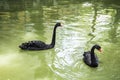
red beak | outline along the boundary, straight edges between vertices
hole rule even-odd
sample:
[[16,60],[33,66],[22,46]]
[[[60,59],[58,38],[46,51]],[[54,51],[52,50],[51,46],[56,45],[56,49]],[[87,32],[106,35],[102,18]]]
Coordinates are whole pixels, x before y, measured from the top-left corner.
[[61,23],[61,27],[63,27],[63,23]]
[[102,50],[100,49],[97,51],[102,52]]

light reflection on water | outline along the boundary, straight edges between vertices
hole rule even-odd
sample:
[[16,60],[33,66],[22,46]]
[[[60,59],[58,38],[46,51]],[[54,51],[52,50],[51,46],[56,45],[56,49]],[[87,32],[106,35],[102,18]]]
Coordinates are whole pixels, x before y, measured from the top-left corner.
[[[86,22],[81,23],[83,24],[79,24],[83,21],[81,20],[85,21],[84,20],[83,18],[78,21],[77,22],[74,18],[70,18],[73,22],[69,21],[69,23],[66,21],[68,24],[68,25],[65,26],[64,32],[62,32],[63,35],[58,36],[63,38],[57,39],[59,40],[58,47],[56,44],[56,54],[55,59],[54,59],[52,64],[50,65],[49,65],[52,70],[58,75],[59,75],[65,79],[68,80],[72,79],[73,80],[80,80],[78,79],[87,80],[93,80],[93,79],[97,80],[106,79],[104,80],[109,80],[116,77],[116,80],[118,80],[120,77],[112,72],[119,72],[117,71],[119,67],[115,66],[117,67],[117,69],[113,69],[114,65],[112,64],[117,64],[117,59],[112,63],[111,64],[111,68],[110,66],[108,67],[110,59],[109,61],[108,58],[112,58],[114,57],[106,51],[106,46],[110,46],[110,44],[113,48],[115,44],[111,44],[109,41],[109,35],[108,33],[110,29],[110,24],[112,21],[112,16],[111,16],[107,14],[101,13],[101,15],[100,13],[96,19],[94,27],[94,31],[89,28],[90,25],[89,24],[85,24]],[[103,49],[103,53],[101,54],[100,55],[97,51],[95,52],[99,54],[97,54],[100,60],[100,64],[98,68],[95,69],[91,68],[90,68],[83,63],[82,59],[82,55],[84,51],[89,49],[95,44],[99,44],[101,45]],[[67,18],[70,19],[68,18],[70,17],[65,17],[63,18],[67,20]],[[109,47],[110,49],[108,50],[111,50],[111,47]],[[111,56],[108,57],[108,55],[111,55]],[[119,52],[118,48],[117,51]],[[93,14],[88,14],[91,15]],[[76,15],[75,18],[77,17]],[[114,12],[113,13],[114,15]],[[82,27],[83,26],[85,27]],[[112,69],[114,70],[111,70]],[[110,70],[112,71],[109,71]]]
[[6,54],[4,54],[0,56],[0,76],[1,74],[0,80],[22,80],[20,79],[27,80],[25,79],[33,80],[35,76],[34,77],[35,69],[37,69],[39,66],[40,68],[40,63],[37,56],[35,57],[29,55],[23,54],[24,55],[17,54],[14,52],[9,52]]
[[[76,4],[61,5],[48,7],[48,6],[39,7],[40,9],[28,11],[8,12],[4,13],[4,15],[0,15],[1,19],[0,23],[2,23],[0,26],[1,27],[0,32],[0,45],[1,43],[0,52],[0,80],[103,80],[118,80],[120,79],[119,74],[120,64],[119,66],[120,58],[119,54],[120,50],[119,48],[120,42],[120,27],[119,19],[116,17],[120,15],[119,10],[103,8],[102,5],[98,5],[87,2],[84,3]],[[51,40],[52,32],[55,22],[59,22],[59,21],[64,23],[62,28],[57,28],[56,45],[54,49],[53,49],[42,51],[21,51],[18,47],[20,43],[30,40],[40,40],[50,44]],[[100,62],[99,67],[97,68],[91,68],[84,64],[82,60],[84,51],[89,50],[95,44],[100,44],[103,50],[103,51],[100,55],[99,52],[95,51],[99,58]]]

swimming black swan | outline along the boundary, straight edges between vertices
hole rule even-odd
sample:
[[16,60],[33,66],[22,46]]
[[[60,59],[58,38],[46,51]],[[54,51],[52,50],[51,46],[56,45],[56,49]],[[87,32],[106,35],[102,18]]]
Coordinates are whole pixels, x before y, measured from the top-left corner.
[[91,51],[85,52],[84,51],[83,57],[84,55],[83,61],[89,66],[94,67],[98,67],[98,59],[94,52],[95,48],[96,49],[101,52],[101,47],[98,45],[94,45],[91,49]]
[[19,47],[20,48],[23,50],[44,50],[53,48],[55,46],[56,34],[56,28],[59,26],[61,26],[61,23],[56,23],[54,27],[53,32],[51,44],[47,44],[41,41],[35,41],[37,40],[31,41],[29,41],[21,44]]

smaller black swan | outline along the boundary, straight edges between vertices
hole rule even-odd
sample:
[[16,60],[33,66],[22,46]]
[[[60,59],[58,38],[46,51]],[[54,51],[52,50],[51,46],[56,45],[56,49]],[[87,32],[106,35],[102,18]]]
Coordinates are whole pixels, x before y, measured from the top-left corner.
[[101,52],[101,47],[98,45],[94,45],[91,49],[91,51],[85,52],[84,51],[83,57],[84,55],[83,61],[89,66],[94,67],[98,67],[98,59],[94,52],[95,48],[96,49]]
[[53,32],[51,44],[47,44],[41,41],[33,40],[35,41],[29,41],[21,44],[19,47],[20,48],[23,50],[44,50],[53,48],[55,46],[56,32],[56,28],[59,26],[61,26],[61,23],[56,23],[54,27]]

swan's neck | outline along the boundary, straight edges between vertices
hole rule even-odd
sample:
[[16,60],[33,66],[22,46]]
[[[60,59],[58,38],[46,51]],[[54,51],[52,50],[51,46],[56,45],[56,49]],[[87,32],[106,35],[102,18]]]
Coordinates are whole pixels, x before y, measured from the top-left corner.
[[56,34],[56,30],[57,26],[55,26],[53,31],[52,40],[50,45],[52,46],[50,47],[54,47],[55,46]]
[[95,52],[94,54],[95,47],[93,46],[91,50],[91,62],[95,62]]

